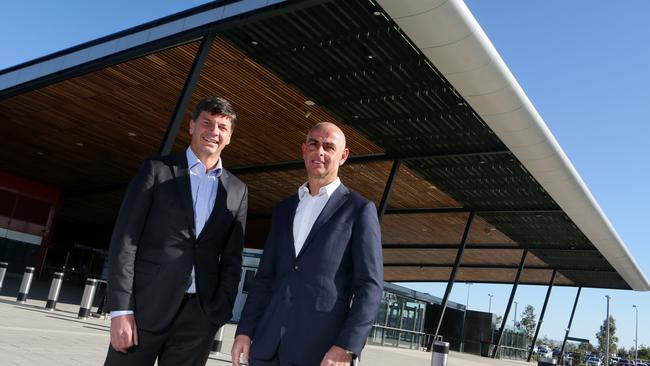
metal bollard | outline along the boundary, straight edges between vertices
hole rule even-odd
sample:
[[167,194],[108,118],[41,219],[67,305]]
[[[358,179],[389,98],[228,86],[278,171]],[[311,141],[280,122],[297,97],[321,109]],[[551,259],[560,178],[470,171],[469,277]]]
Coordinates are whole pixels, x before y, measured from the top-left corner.
[[223,326],[221,327],[220,327],[214,338],[211,350],[211,352],[221,353],[221,350],[223,342],[224,326]]
[[51,311],[55,310],[56,304],[57,303],[60,291],[63,281],[64,273],[60,272],[55,272],[52,281],[48,295],[46,305],[46,309]]
[[442,337],[438,336],[436,340],[434,340],[433,345],[431,366],[447,366],[447,361],[449,350],[449,343],[442,341]]
[[19,291],[16,301],[20,303],[25,303],[30,289],[33,277],[34,271],[34,267],[26,267],[22,280]]
[[94,298],[97,286],[98,281],[95,279],[87,279],[82,298],[78,315],[78,319],[87,319],[91,312],[92,305]]
[[0,262],[0,289],[2,289],[3,282],[5,275],[7,271],[8,263],[6,262]]

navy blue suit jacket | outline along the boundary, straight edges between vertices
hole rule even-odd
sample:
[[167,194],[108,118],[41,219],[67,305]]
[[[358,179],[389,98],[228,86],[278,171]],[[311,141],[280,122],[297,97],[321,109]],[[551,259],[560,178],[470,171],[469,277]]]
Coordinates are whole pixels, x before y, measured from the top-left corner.
[[260,265],[247,299],[236,334],[249,335],[253,341],[250,356],[259,359],[270,359],[279,351],[297,365],[319,365],[325,353],[334,345],[347,349],[359,355],[374,322],[381,299],[383,287],[383,263],[379,224],[374,204],[341,184],[329,199],[307,237],[300,253],[295,254],[293,234],[293,220],[299,200],[297,194],[289,197],[277,205],[273,213],[271,230],[267,239]]

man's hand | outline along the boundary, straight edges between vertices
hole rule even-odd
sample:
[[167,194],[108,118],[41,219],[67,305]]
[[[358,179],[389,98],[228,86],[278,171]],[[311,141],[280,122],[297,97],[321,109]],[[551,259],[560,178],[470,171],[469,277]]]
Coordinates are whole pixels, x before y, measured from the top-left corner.
[[129,348],[138,345],[138,335],[134,315],[130,314],[111,318],[110,337],[112,347],[117,351],[125,354]]
[[352,361],[352,356],[347,353],[343,348],[336,346],[332,346],[326,354],[321,362],[320,366],[349,366]]
[[243,353],[243,357],[246,363],[249,358],[249,353],[251,342],[250,337],[246,335],[241,334],[236,336],[231,350],[232,366],[240,366],[240,357]]

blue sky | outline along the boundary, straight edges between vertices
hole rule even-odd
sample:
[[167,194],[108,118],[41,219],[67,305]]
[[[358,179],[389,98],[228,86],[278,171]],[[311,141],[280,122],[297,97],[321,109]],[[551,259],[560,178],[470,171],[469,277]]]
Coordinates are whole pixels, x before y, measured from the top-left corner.
[[[650,102],[650,29],[646,18],[650,11],[650,2],[639,0],[620,2],[577,0],[568,1],[560,0],[467,0],[467,4],[547,124],[646,275],[650,272],[650,253],[646,231],[650,198],[646,190],[650,163],[650,126],[646,109]],[[610,311],[617,321],[619,343],[627,347],[634,344],[634,303],[639,307],[639,344],[650,345],[650,331],[647,327],[650,317],[650,292],[641,292],[583,289],[572,329],[572,335],[596,340],[594,335],[605,318],[607,293],[612,297]],[[577,289],[554,288],[541,333],[555,339],[562,339]],[[492,309],[504,311],[511,286],[472,285],[470,291],[470,308],[486,311],[488,307],[488,293],[495,293]],[[514,300],[519,302],[519,314],[523,304],[532,304],[539,315],[547,288],[538,286],[522,286]],[[468,285],[460,284],[454,288],[451,299],[465,304]],[[443,286],[419,286],[439,296],[444,290]]]
[[[467,4],[559,142],[646,275],[650,272],[650,259],[646,231],[650,198],[646,190],[650,163],[650,125],[646,108],[650,102],[650,31],[646,18],[650,11],[650,2],[643,0],[628,0],[621,2],[582,0],[467,0]],[[4,68],[207,2],[194,0],[141,1],[43,1],[4,1],[0,6],[0,70]],[[644,325],[650,321],[650,293],[589,289],[584,288],[572,329],[572,335],[592,339],[605,317],[605,294],[612,297],[610,313],[616,318],[620,344],[630,348],[634,342],[634,303],[639,307],[639,344],[650,345],[650,332]],[[554,288],[541,334],[556,339],[563,338],[576,290],[572,288]],[[488,293],[493,293],[492,311],[503,313],[511,286],[474,284],[470,289],[470,309],[488,311]],[[526,304],[532,304],[540,312],[546,289],[540,286],[520,286],[516,299],[520,314]],[[442,297],[444,285],[412,284],[414,288]],[[465,303],[468,285],[457,284],[451,296],[452,301]]]

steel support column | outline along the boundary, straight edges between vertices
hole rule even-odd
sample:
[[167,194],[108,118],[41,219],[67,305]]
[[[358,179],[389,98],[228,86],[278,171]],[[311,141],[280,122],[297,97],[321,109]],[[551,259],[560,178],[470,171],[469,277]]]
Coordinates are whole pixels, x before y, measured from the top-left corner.
[[577,305],[580,295],[582,287],[579,287],[576,296],[570,317],[568,325],[566,329],[565,336],[562,345],[561,350],[561,354],[564,354],[565,345],[570,332],[570,330],[574,316]]
[[401,160],[397,158],[393,163],[381,200],[378,209],[378,219],[381,224],[381,222],[384,214],[388,205],[392,192],[393,185],[398,172],[401,165]]
[[554,283],[556,276],[557,270],[553,270],[550,282],[547,291],[543,306],[541,312],[533,339],[531,343],[531,346],[528,352],[527,362],[530,362],[532,357],[534,346],[538,337],[545,314],[547,306]]
[[492,354],[492,358],[495,358],[499,347],[502,340],[503,333],[505,328],[509,313],[511,309],[519,282],[520,282],[521,274],[523,272],[524,266],[528,252],[526,248],[523,252],[517,274],[511,292],[509,300],[507,305],[506,310],[503,316],[502,322]]
[[443,299],[441,305],[440,313],[438,319],[435,334],[437,338],[443,320],[448,301],[448,299],[454,284],[458,268],[462,259],[463,254],[467,240],[469,232],[475,216],[475,212],[470,212],[457,254],[450,276]]
[[205,34],[196,55],[187,78],[176,105],[159,150],[159,155],[166,155],[170,153],[176,138],[177,134],[186,111],[191,100],[192,94],[195,88],[208,55],[216,35],[216,31],[212,31]]

